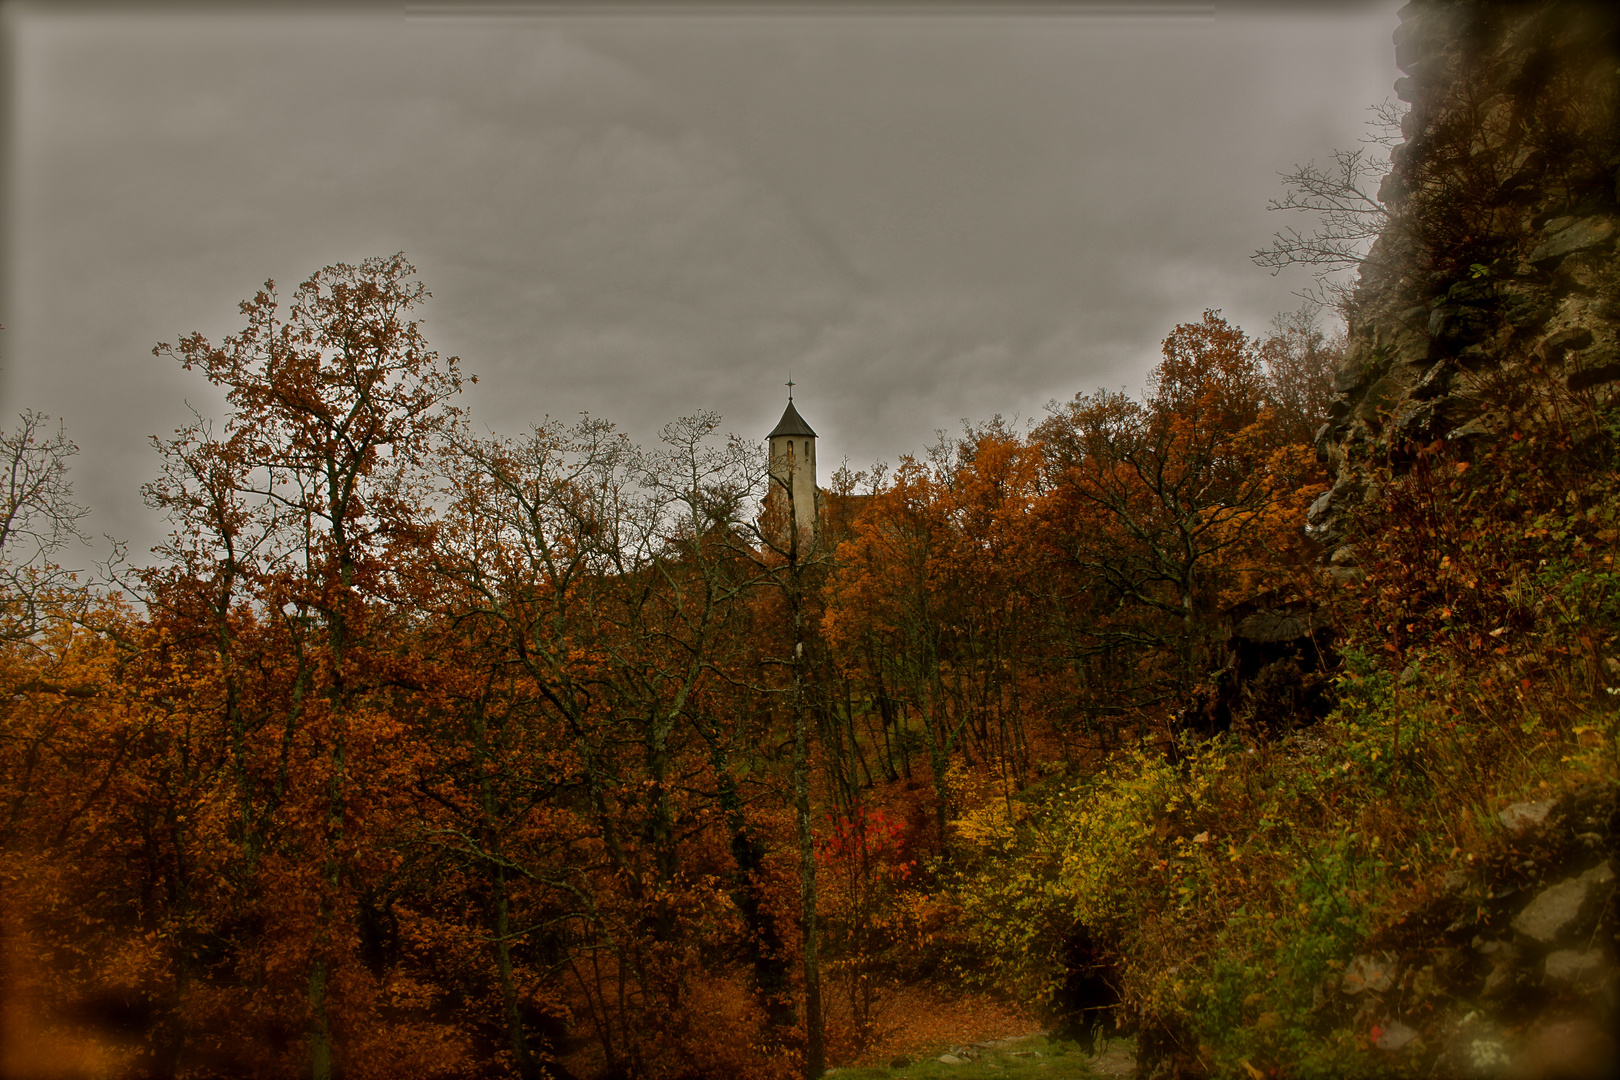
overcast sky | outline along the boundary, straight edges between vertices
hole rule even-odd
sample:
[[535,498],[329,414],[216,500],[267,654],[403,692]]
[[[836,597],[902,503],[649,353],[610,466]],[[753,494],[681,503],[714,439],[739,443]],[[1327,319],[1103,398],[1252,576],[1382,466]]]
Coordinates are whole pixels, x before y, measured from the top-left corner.
[[215,340],[242,327],[236,305],[272,277],[285,295],[320,266],[403,250],[434,295],[423,320],[430,342],[481,378],[466,400],[478,425],[513,434],[545,416],[602,415],[649,442],[665,421],[705,408],[723,413],[727,429],[763,437],[780,414],[790,364],[800,412],[818,430],[822,470],[914,454],[965,418],[1040,418],[1045,402],[1102,386],[1137,388],[1169,329],[1213,306],[1255,333],[1309,281],[1303,273],[1272,278],[1247,260],[1285,222],[1265,210],[1283,170],[1357,142],[1372,104],[1391,96],[1396,1],[1320,5],[894,7],[852,15],[846,7],[633,9],[589,17],[587,8],[387,8],[232,13],[203,6],[177,8],[5,6],[8,194],[0,320],[0,400],[7,417],[28,406],[63,418],[82,451],[73,473],[92,528],[147,548],[164,530],[137,492],[156,467],[146,441],[217,403],[206,383],[149,350],[195,329]]

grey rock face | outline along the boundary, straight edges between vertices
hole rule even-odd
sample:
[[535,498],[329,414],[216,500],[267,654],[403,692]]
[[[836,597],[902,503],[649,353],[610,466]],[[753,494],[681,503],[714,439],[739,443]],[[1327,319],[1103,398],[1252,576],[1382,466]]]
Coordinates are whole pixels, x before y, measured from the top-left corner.
[[1434,402],[1409,400],[1401,405],[1389,423],[1386,436],[1390,441],[1409,440],[1423,442],[1435,424],[1437,411]]
[[1556,363],[1564,357],[1566,353],[1572,350],[1577,351],[1587,349],[1593,342],[1594,338],[1591,330],[1584,327],[1571,327],[1549,334],[1542,344],[1542,355],[1550,362]]
[[1334,389],[1341,394],[1349,393],[1366,384],[1369,380],[1371,369],[1362,362],[1359,355],[1351,354],[1335,374],[1334,381]]
[[1456,442],[1461,442],[1495,434],[1496,426],[1489,417],[1477,417],[1449,431],[1446,436],[1449,441]]
[[1418,401],[1425,401],[1441,395],[1449,389],[1453,372],[1452,366],[1445,360],[1431,366],[1412,388],[1409,397]]
[[[1311,506],[1309,533],[1330,544],[1348,535],[1362,491],[1385,469],[1400,473],[1412,449],[1445,437],[1462,457],[1493,444],[1517,419],[1516,409],[1537,410],[1539,398],[1573,392],[1620,396],[1620,173],[1620,96],[1613,93],[1614,62],[1605,51],[1614,29],[1613,5],[1488,4],[1447,0],[1411,0],[1396,33],[1398,64],[1406,73],[1396,92],[1413,107],[1401,120],[1402,142],[1391,153],[1392,171],[1379,188],[1389,222],[1369,253],[1348,315],[1348,348],[1315,449],[1334,475],[1334,493]],[[1587,107],[1554,135],[1541,123],[1564,106],[1558,93],[1578,96]],[[1539,69],[1587,73],[1557,92],[1528,76]],[[1490,206],[1489,216],[1464,221],[1466,206]]]
[[1546,323],[1556,309],[1556,302],[1546,289],[1527,283],[1512,283],[1502,288],[1499,300],[1502,314],[1506,322],[1517,328],[1534,329]]
[[1392,375],[1378,379],[1366,392],[1353,414],[1357,418],[1368,424],[1382,424],[1384,418],[1404,395],[1407,388],[1400,379]]
[[1572,253],[1606,244],[1615,237],[1615,222],[1606,218],[1595,218],[1578,219],[1566,217],[1551,220],[1545,225],[1546,239],[1534,248],[1528,257],[1529,263],[1538,264],[1561,258]]
[[1365,498],[1367,488],[1354,476],[1344,476],[1327,492],[1318,497],[1307,510],[1306,517],[1307,532],[1329,543],[1338,538],[1342,529],[1345,512]]

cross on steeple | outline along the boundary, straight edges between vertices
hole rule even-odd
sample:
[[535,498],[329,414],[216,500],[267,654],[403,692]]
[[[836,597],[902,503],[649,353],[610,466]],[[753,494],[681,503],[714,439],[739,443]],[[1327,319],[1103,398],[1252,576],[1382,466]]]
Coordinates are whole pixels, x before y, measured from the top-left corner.
[[788,388],[789,392],[789,403],[791,404],[793,398],[792,389],[796,384],[791,378],[791,373],[789,373],[789,378],[785,384]]

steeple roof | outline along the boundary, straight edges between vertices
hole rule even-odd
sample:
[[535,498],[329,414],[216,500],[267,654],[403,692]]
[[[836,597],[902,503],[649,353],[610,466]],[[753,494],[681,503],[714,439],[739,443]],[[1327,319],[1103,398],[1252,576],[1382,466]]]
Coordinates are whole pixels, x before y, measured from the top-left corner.
[[780,421],[766,438],[774,438],[780,436],[807,436],[814,439],[817,435],[802,418],[798,413],[790,399]]

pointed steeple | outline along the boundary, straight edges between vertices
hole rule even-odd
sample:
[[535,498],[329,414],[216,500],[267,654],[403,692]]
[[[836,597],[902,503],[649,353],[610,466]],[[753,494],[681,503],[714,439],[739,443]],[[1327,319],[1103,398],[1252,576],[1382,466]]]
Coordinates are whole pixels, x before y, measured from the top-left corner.
[[817,485],[816,452],[816,434],[797,411],[791,396],[793,383],[789,380],[789,400],[779,422],[767,437],[769,465],[771,480],[767,502],[776,506],[785,513],[790,505],[806,536],[813,540],[820,516],[820,494]]
[[817,435],[802,418],[798,413],[790,398],[780,421],[767,437],[771,439],[787,436],[807,436],[814,439]]

